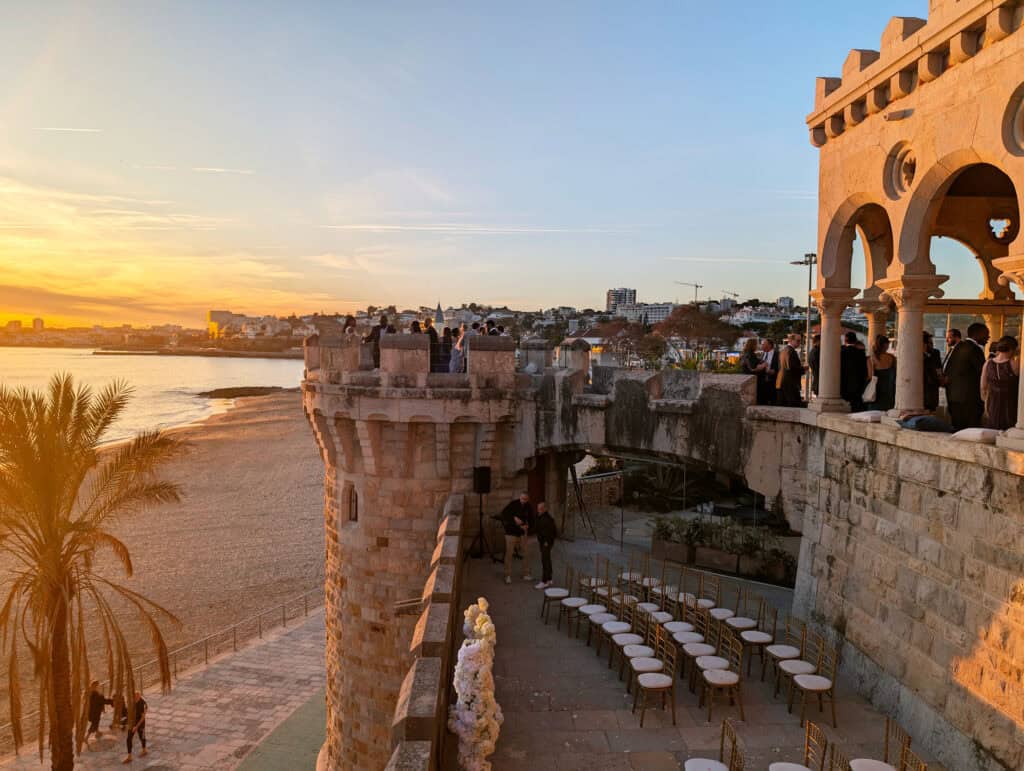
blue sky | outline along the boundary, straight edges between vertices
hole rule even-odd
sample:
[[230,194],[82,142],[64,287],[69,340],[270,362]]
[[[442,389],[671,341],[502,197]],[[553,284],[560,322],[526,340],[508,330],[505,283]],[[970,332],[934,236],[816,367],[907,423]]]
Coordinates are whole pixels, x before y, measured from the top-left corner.
[[642,300],[690,299],[693,291],[672,281],[700,282],[706,295],[802,296],[806,274],[786,263],[815,248],[817,161],[802,120],[812,106],[815,75],[838,73],[849,47],[875,47],[889,15],[926,15],[925,0],[826,4],[797,0],[786,3],[464,3],[47,3],[7,10],[0,54],[0,317],[48,313],[65,319],[198,322],[207,306],[278,312],[344,309],[389,301],[403,306],[476,300],[532,309],[559,304],[600,306],[607,286],[635,285]]

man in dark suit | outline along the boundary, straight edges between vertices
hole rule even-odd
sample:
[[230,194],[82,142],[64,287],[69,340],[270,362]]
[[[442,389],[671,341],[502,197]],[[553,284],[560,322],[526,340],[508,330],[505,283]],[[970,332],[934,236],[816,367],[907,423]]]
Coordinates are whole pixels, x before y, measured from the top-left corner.
[[787,342],[780,353],[780,368],[778,376],[778,402],[780,406],[797,407],[803,406],[801,395],[801,380],[804,370],[798,351],[802,341],[802,335],[794,333],[787,338]]
[[382,314],[379,319],[379,324],[373,327],[368,335],[362,339],[364,343],[372,343],[373,347],[372,351],[373,355],[374,367],[379,369],[380,363],[380,340],[382,336],[388,332],[389,325],[387,316]]
[[841,349],[840,364],[840,396],[850,404],[851,412],[860,412],[864,410],[863,393],[869,379],[866,354],[864,350],[857,345],[858,342],[856,332],[846,332],[844,344]]
[[774,405],[776,401],[776,381],[779,367],[777,354],[772,340],[766,339],[762,343],[762,351],[761,362],[765,365],[765,369],[761,372],[757,385],[758,394],[757,399],[759,405]]
[[955,430],[981,426],[984,404],[981,397],[980,384],[981,373],[986,359],[984,347],[988,341],[990,334],[987,326],[981,323],[973,323],[968,327],[966,340],[955,346],[946,363],[945,370],[947,401],[951,421]]

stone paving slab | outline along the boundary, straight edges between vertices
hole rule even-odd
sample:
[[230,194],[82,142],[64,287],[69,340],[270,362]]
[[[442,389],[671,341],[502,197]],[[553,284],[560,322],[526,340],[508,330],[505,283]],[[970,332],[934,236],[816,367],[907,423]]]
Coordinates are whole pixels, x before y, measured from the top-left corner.
[[[321,607],[300,623],[266,634],[263,640],[216,660],[208,666],[182,677],[169,694],[146,693],[150,715],[146,725],[150,755],[139,758],[137,741],[133,763],[121,766],[125,754],[125,733],[108,731],[109,709],[101,722],[105,734],[76,760],[76,769],[109,769],[118,767],[156,771],[183,770],[232,769],[279,725],[323,691],[325,674],[324,651],[324,615]],[[0,769],[40,769],[39,757],[29,749],[0,763]],[[312,751],[314,762],[319,743]],[[294,768],[309,767],[300,763]]]
[[[500,567],[482,559],[468,561],[461,605],[481,595],[489,599],[498,637],[495,667],[496,696],[506,718],[495,754],[491,757],[494,771],[653,771],[680,769],[688,757],[717,758],[721,722],[726,716],[739,720],[737,708],[716,703],[711,723],[684,681],[677,684],[677,721],[674,727],[668,714],[657,708],[647,710],[643,729],[615,669],[608,670],[606,649],[600,659],[593,648],[555,628],[556,611],[546,627],[540,618],[541,593],[521,579],[506,587]],[[796,705],[791,715],[783,699],[773,697],[771,684],[760,682],[757,662],[752,678],[744,678],[745,722],[736,723],[749,771],[761,771],[774,761],[800,762],[804,738]],[[823,715],[820,721],[831,739],[837,741],[854,757],[881,757],[884,719],[840,678],[837,708],[839,728],[834,730]],[[615,565],[628,562],[617,545],[583,540],[556,546],[555,578],[564,574],[564,559],[570,559],[578,569],[592,571],[595,551],[609,557]],[[792,592],[774,587],[766,593],[774,604],[788,606]],[[818,718],[817,706],[807,706],[810,719]],[[944,771],[940,765],[929,764],[930,771]]]

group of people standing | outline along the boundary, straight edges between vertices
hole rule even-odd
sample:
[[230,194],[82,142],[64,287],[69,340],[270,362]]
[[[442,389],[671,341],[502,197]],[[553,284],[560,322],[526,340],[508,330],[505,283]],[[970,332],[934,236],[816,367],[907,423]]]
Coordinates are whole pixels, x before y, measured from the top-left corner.
[[112,706],[115,712],[110,727],[127,731],[126,742],[127,754],[123,761],[126,765],[132,761],[133,739],[138,736],[141,746],[140,757],[148,754],[146,735],[146,720],[149,706],[138,690],[134,691],[134,709],[130,712],[123,696],[119,693],[112,698],[107,698],[103,693],[99,681],[93,681],[90,685],[90,690],[85,707],[88,721],[86,737],[87,742],[94,736],[99,739],[102,735],[100,728],[100,721],[107,706]]
[[510,502],[503,510],[500,517],[505,532],[504,578],[506,584],[512,584],[512,565],[514,559],[521,558],[523,563],[522,580],[532,581],[529,564],[531,539],[535,536],[540,550],[542,566],[541,580],[534,588],[541,589],[549,587],[553,581],[551,552],[557,537],[557,529],[554,519],[548,511],[546,503],[542,501],[538,503],[535,512],[531,504],[529,495],[523,491],[518,498]]
[[[466,371],[467,338],[479,335],[500,336],[509,336],[503,325],[496,324],[493,320],[463,324],[456,328],[444,327],[440,335],[431,318],[427,317],[423,321],[415,320],[411,322],[406,334],[426,334],[430,340],[430,371],[437,373],[461,373]],[[387,315],[381,314],[379,321],[363,339],[364,343],[372,344],[374,367],[380,367],[380,341],[383,335],[397,334],[397,330],[389,321]],[[356,322],[354,316],[347,316],[342,334],[356,334]]]
[[[1006,335],[994,343],[986,355],[990,332],[984,323],[972,323],[965,338],[957,328],[947,331],[945,357],[940,355],[929,332],[923,332],[923,404],[926,411],[933,412],[940,406],[940,389],[945,388],[949,420],[955,430],[977,427],[1005,430],[1016,425],[1021,358],[1017,339]],[[817,396],[820,361],[820,335],[814,335],[806,368],[800,358],[801,334],[788,335],[782,350],[777,352],[772,340],[762,340],[759,353],[756,340],[747,340],[740,363],[744,373],[757,376],[758,404],[799,407],[803,405],[800,389],[801,378],[809,368],[812,392]],[[886,335],[877,335],[869,350],[851,330],[844,335],[840,356],[840,397],[849,403],[851,412],[870,410],[888,411],[895,407],[897,367],[897,357],[890,351],[891,343]]]

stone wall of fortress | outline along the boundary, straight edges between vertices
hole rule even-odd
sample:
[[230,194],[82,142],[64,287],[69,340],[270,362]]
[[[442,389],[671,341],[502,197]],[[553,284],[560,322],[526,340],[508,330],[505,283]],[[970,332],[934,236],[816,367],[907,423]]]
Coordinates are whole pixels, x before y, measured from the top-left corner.
[[878,424],[855,423],[843,415],[813,415],[806,410],[748,409],[745,474],[749,484],[779,501],[794,527],[803,532],[794,612],[812,621],[829,639],[842,645],[842,667],[876,706],[895,717],[951,770],[1024,768],[1024,525],[1024,454]]

